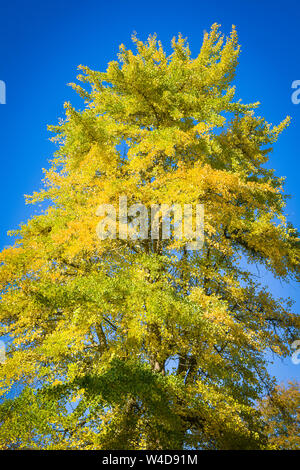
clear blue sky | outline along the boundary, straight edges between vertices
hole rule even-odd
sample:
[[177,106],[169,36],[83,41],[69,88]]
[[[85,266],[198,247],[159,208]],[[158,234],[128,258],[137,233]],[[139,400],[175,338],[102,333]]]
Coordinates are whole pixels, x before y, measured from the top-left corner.
[[[17,227],[20,222],[25,222],[33,210],[32,206],[25,206],[23,195],[31,193],[39,188],[42,175],[41,169],[48,166],[54,147],[49,138],[46,126],[57,122],[58,117],[63,117],[63,101],[70,101],[76,106],[82,106],[81,102],[72,90],[65,84],[75,80],[77,65],[83,64],[98,70],[105,70],[108,61],[115,59],[120,43],[130,44],[130,36],[135,30],[141,39],[146,39],[149,34],[156,32],[165,47],[169,49],[171,38],[179,32],[188,38],[193,56],[199,52],[204,30],[208,30],[213,22],[221,23],[223,32],[229,33],[232,24],[236,25],[242,50],[236,81],[238,97],[245,102],[261,101],[260,114],[275,125],[288,114],[292,117],[292,124],[281,137],[272,155],[271,165],[279,175],[287,177],[286,191],[293,196],[288,205],[289,219],[300,228],[298,207],[300,202],[299,161],[300,104],[296,105],[291,102],[291,85],[294,80],[300,80],[300,9],[298,1],[235,0],[184,0],[121,1],[71,0],[32,1],[0,0],[0,79],[7,83],[7,104],[0,106],[0,147],[1,169],[0,200],[0,248],[12,242],[6,235],[7,230]],[[300,379],[300,365],[294,365],[287,359],[284,364],[276,363],[272,370],[280,380],[286,380],[290,377]],[[300,298],[298,285],[286,286],[266,278],[274,293],[294,297],[300,312]]]

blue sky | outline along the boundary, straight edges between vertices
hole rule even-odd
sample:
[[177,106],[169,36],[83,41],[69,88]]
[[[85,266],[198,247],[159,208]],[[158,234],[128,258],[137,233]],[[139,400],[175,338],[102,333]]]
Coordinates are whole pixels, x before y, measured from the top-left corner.
[[[271,157],[270,166],[276,169],[276,174],[287,177],[286,191],[293,196],[287,207],[289,218],[296,226],[300,227],[298,208],[300,202],[299,157],[300,106],[291,102],[292,82],[300,79],[299,23],[300,19],[299,3],[295,1],[238,0],[184,1],[154,0],[150,2],[117,0],[106,2],[92,0],[10,1],[0,1],[0,79],[6,82],[6,105],[0,104],[0,148],[1,170],[0,199],[0,248],[12,242],[6,235],[7,231],[17,227],[20,222],[25,222],[33,210],[32,206],[25,206],[23,196],[39,189],[43,168],[47,167],[55,147],[50,141],[46,126],[57,122],[57,118],[64,116],[63,101],[70,101],[76,106],[82,107],[82,103],[67,84],[75,80],[77,65],[83,64],[98,70],[105,70],[108,61],[115,59],[120,42],[129,46],[131,34],[136,31],[141,40],[155,32],[168,50],[172,37],[179,32],[188,38],[193,56],[199,52],[204,30],[209,30],[212,23],[221,23],[223,32],[229,34],[232,24],[236,25],[242,50],[236,81],[238,98],[245,102],[261,101],[259,113],[275,125],[287,115],[292,116],[292,123],[280,138]],[[284,363],[277,362],[272,369],[280,381],[292,378],[300,380],[300,365],[294,365],[288,358]],[[266,276],[265,280],[270,286],[272,291],[279,296],[290,296],[297,301],[298,312],[300,305],[300,297],[297,285],[285,286]]]

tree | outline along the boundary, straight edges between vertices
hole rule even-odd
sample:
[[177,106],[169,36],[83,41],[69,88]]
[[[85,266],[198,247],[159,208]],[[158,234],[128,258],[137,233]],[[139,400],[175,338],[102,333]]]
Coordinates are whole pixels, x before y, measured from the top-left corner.
[[[225,40],[216,24],[205,35],[200,54],[194,60],[182,35],[172,41],[172,53],[168,57],[154,35],[144,43],[134,36],[135,53],[121,45],[118,60],[111,62],[103,74],[80,65],[82,86],[71,84],[85,101],[85,109],[78,111],[66,103],[66,118],[51,128],[58,148],[49,170],[45,171],[44,187],[26,199],[33,204],[49,201],[47,208],[13,233],[17,238],[15,244],[1,253],[0,281],[2,290],[0,317],[3,333],[10,335],[11,341],[6,361],[0,369],[2,393],[6,396],[12,384],[19,384],[23,391],[13,399],[6,398],[0,408],[0,441],[3,447],[62,449],[258,449],[269,448],[269,441],[255,401],[275,386],[267,371],[266,351],[285,357],[290,353],[290,344],[299,334],[299,317],[291,311],[291,302],[274,298],[252,273],[251,264],[261,265],[282,280],[299,280],[299,239],[296,231],[284,218],[285,197],[282,179],[266,166],[272,146],[290,119],[274,127],[255,114],[258,103],[247,105],[235,100],[235,89],[232,85],[239,55],[236,30]],[[205,210],[204,245],[197,250],[187,250],[186,238],[176,239],[173,228],[169,239],[98,238],[96,231],[100,218],[97,211],[100,204],[110,204],[118,209],[119,197],[126,195],[129,204],[203,204]]]
[[300,450],[300,384],[296,382],[290,382],[286,388],[284,385],[278,386],[274,389],[272,394],[263,399],[260,404],[260,408],[266,424],[270,442],[274,445],[275,448],[282,450]]

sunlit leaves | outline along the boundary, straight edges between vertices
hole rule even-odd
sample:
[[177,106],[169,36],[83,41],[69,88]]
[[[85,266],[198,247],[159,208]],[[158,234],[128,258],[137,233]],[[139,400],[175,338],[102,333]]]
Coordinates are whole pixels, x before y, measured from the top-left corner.
[[[254,113],[259,103],[246,105],[235,99],[235,89],[232,85],[240,50],[235,29],[226,40],[215,23],[205,37],[199,54],[194,60],[189,46],[181,34],[171,42],[172,51],[169,56],[154,35],[144,42],[133,36],[134,52],[121,44],[118,59],[109,63],[106,72],[97,72],[80,65],[79,84],[71,84],[85,102],[84,110],[78,111],[66,102],[66,118],[50,128],[55,134],[53,140],[58,146],[50,168],[46,170],[42,190],[26,197],[29,203],[50,203],[49,207],[20,227],[15,245],[0,254],[0,283],[2,291],[0,310],[1,333],[11,337],[6,362],[0,366],[1,391],[3,395],[15,386],[23,390],[15,400],[5,400],[0,407],[0,448],[161,449],[190,447],[205,449],[244,449],[269,448],[266,430],[254,402],[275,386],[266,369],[265,351],[282,356],[289,354],[289,343],[299,332],[299,317],[291,312],[292,302],[274,298],[253,274],[252,264],[261,265],[282,280],[299,279],[299,240],[297,231],[285,221],[283,180],[265,165],[279,133],[288,125],[288,118],[275,128]],[[100,204],[118,205],[122,195],[127,195],[128,204],[203,204],[205,208],[205,244],[199,251],[186,250],[186,240],[162,240],[98,239],[96,231],[98,222],[97,209]]]

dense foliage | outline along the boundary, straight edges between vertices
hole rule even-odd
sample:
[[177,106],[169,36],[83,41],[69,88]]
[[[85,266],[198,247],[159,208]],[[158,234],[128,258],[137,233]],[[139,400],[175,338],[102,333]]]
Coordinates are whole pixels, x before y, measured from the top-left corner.
[[[27,198],[30,203],[50,202],[42,213],[33,217],[16,232],[17,242],[0,253],[1,306],[0,311],[1,332],[11,338],[6,361],[0,368],[1,389],[4,399],[0,407],[0,448],[86,449],[266,449],[275,444],[268,437],[268,428],[256,403],[274,388],[274,381],[267,371],[266,352],[287,357],[293,340],[299,337],[300,318],[291,311],[291,302],[274,298],[253,273],[252,264],[261,265],[280,280],[299,280],[299,241],[296,230],[285,220],[283,182],[266,163],[279,134],[288,124],[288,118],[275,128],[254,113],[259,104],[243,104],[235,98],[234,78],[239,52],[235,29],[227,39],[222,36],[217,25],[213,25],[210,33],[206,33],[200,53],[193,59],[186,41],[180,36],[172,41],[172,53],[168,56],[155,36],[143,42],[133,36],[136,53],[121,45],[118,60],[111,62],[103,73],[81,66],[80,85],[72,85],[86,102],[81,112],[66,104],[66,118],[51,128],[57,147],[50,170],[45,171],[44,188]],[[96,232],[98,204],[109,203],[117,207],[120,195],[126,195],[129,204],[203,204],[205,209],[205,242],[201,250],[187,250],[185,239],[99,239]],[[22,391],[11,399],[7,395],[15,385]]]
[[262,400],[260,404],[260,410],[267,425],[266,431],[270,442],[275,449],[286,450],[300,450],[300,384],[296,382],[290,382],[286,388],[282,385],[275,387],[271,394]]

